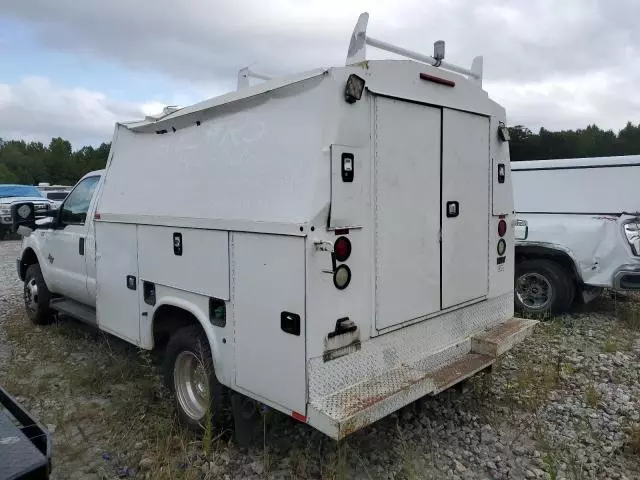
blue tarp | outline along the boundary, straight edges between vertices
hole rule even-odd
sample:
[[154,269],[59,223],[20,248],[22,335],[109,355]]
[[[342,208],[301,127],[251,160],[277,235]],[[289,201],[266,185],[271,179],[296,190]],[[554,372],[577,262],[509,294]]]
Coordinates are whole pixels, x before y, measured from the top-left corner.
[[27,185],[19,185],[5,184],[0,186],[0,198],[15,197],[36,197],[43,198],[42,193],[35,186]]

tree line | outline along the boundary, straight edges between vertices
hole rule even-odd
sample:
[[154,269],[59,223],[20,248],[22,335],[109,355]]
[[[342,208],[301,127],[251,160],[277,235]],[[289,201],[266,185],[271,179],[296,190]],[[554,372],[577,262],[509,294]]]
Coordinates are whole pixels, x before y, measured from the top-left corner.
[[[102,143],[99,147],[86,146],[74,151],[70,142],[61,138],[53,138],[48,145],[38,142],[27,142],[20,140],[0,140],[0,183],[37,184],[44,181],[53,184],[72,185],[87,172],[103,168],[106,163],[111,143]],[[640,154],[640,123],[636,126],[629,122],[625,127],[616,133],[612,130],[604,130],[595,125],[591,125],[583,129],[572,130],[552,131],[542,128],[536,133],[521,125],[510,127],[510,152],[512,161],[559,158],[572,158]]]
[[36,185],[41,182],[62,185],[73,185],[87,172],[105,167],[110,147],[110,143],[102,143],[99,147],[86,146],[74,151],[70,142],[61,138],[53,138],[48,145],[38,142],[26,142],[22,140],[0,140],[0,184],[9,183]]

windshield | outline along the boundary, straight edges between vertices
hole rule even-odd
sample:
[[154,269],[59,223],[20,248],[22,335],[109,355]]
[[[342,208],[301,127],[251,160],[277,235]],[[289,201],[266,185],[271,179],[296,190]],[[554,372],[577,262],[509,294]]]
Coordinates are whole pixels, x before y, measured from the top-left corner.
[[0,198],[21,197],[36,197],[43,198],[42,194],[35,186],[25,185],[0,185]]

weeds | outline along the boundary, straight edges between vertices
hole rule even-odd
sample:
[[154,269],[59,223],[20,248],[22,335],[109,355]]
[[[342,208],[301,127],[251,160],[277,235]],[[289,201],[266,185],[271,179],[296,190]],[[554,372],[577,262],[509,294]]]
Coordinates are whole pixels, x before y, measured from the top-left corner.
[[545,470],[548,474],[550,480],[556,480],[558,477],[558,461],[556,457],[550,453],[545,454],[541,459],[544,464]]
[[614,353],[618,351],[618,344],[616,340],[614,339],[607,339],[602,346],[602,351],[606,353]]
[[586,405],[592,408],[597,408],[601,401],[601,394],[597,391],[593,385],[591,385],[586,388],[585,393],[585,401]]
[[416,480],[419,478],[415,463],[416,454],[409,446],[402,429],[399,425],[395,425],[398,433],[398,439],[400,443],[400,449],[402,461],[402,476],[403,480]]
[[640,425],[636,425],[628,429],[629,441],[629,448],[632,453],[640,455]]

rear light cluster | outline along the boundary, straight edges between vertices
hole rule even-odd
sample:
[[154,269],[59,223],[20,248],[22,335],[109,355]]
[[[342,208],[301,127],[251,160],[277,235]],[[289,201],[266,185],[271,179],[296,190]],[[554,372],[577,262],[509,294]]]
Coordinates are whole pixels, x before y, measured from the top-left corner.
[[636,218],[631,221],[625,224],[624,225],[624,232],[628,242],[632,250],[634,255],[639,256],[640,254],[640,218]]
[[[335,261],[340,262],[345,262],[351,255],[352,248],[350,240],[346,236],[341,236],[334,242],[333,253]],[[341,290],[345,289],[349,285],[351,278],[351,270],[345,263],[338,266],[334,266],[333,282],[335,287]]]
[[507,231],[507,223],[504,218],[500,218],[498,225],[498,231],[499,239],[497,245],[497,252],[499,257],[505,256],[506,248],[506,242],[504,238]]

